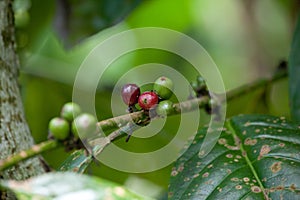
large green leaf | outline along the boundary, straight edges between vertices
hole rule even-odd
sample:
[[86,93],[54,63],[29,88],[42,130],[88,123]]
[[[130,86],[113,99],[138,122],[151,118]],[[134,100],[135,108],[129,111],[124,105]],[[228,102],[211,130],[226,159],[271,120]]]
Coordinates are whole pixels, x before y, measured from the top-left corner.
[[84,175],[80,175],[73,173],[67,172],[69,173],[50,173],[42,175],[38,177],[27,180],[28,181],[19,182],[11,180],[12,181],[1,181],[0,184],[4,187],[13,190],[19,199],[22,200],[37,199],[37,200],[41,199],[45,200],[52,199],[69,200],[67,199],[78,200],[93,200],[112,199],[119,200],[147,199],[147,198],[139,196],[120,186],[114,183],[101,179],[95,177],[91,177]]
[[299,77],[300,71],[300,56],[299,58],[300,50],[300,17],[299,17],[293,39],[290,56],[289,59],[289,95],[290,99],[291,113],[292,117],[295,121],[299,123],[300,121],[300,81]]
[[199,158],[199,151],[207,129],[202,129],[198,132],[190,146],[176,162],[171,173],[171,179],[169,189],[169,199],[209,199],[213,200],[217,199],[228,199],[232,200],[241,199],[284,199],[288,200],[300,199],[300,137],[299,126],[286,122],[285,118],[280,118],[262,115],[244,115],[230,118],[226,123],[218,142],[207,156],[203,158]]

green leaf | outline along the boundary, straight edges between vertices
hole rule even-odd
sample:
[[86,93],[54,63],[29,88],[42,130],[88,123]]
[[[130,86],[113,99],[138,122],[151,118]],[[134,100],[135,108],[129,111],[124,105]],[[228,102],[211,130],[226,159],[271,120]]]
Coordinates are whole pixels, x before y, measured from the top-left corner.
[[85,175],[81,175],[74,173],[68,172],[63,173],[50,173],[42,175],[38,177],[32,178],[26,181],[18,182],[13,180],[0,182],[1,186],[2,186],[11,190],[17,195],[18,199],[22,200],[33,199],[56,199],[65,200],[69,199],[76,200],[83,200],[81,199],[90,200],[113,199],[117,200],[120,199],[124,200],[141,199],[147,199],[147,198],[139,196],[120,186],[116,184],[106,180],[94,177],[90,177]]
[[215,200],[228,199],[232,200],[243,199],[300,199],[300,137],[299,126],[288,122],[283,117],[279,118],[265,115],[243,115],[229,119],[226,123],[218,142],[207,156],[203,158],[199,158],[199,150],[207,130],[207,128],[202,129],[198,132],[190,146],[176,162],[172,170],[169,191],[169,199],[209,199]]
[[83,173],[92,161],[92,156],[88,154],[85,150],[81,149],[81,150],[74,151],[62,164],[59,170],[62,171],[71,171],[79,173]]
[[299,89],[300,91],[300,81],[299,77],[300,71],[300,56],[299,58],[300,50],[300,16],[299,16],[293,39],[289,60],[289,94],[291,110],[292,119],[297,122],[299,123],[300,121],[300,94]]

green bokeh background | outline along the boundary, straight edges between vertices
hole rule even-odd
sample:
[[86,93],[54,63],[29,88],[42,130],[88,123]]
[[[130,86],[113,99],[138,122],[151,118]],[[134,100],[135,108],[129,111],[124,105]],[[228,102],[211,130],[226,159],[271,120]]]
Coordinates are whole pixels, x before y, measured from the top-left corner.
[[[62,0],[58,1],[48,0],[15,0],[14,4],[17,32],[18,47],[21,63],[21,74],[20,81],[27,119],[34,138],[37,143],[46,140],[48,121],[59,114],[62,105],[72,99],[72,88],[76,73],[82,61],[95,46],[101,41],[116,33],[138,27],[162,27],[172,29],[184,33],[198,41],[207,51],[216,63],[222,75],[227,90],[252,82],[258,79],[272,76],[281,60],[287,60],[297,12],[296,1],[288,0],[255,0],[251,1],[227,0],[220,1],[214,0],[209,1],[191,0],[153,0],[149,1],[135,0],[122,1],[114,0],[93,0],[89,1],[77,0]],[[99,115],[99,120],[111,117],[110,103],[111,93],[115,83],[122,75],[135,66],[153,62],[167,65],[181,71],[190,81],[196,77],[191,65],[174,54],[161,51],[149,50],[139,50],[124,56],[112,64],[99,85],[96,96],[96,110]],[[236,99],[228,104],[227,117],[242,113],[266,113],[289,118],[288,91],[287,78]],[[140,193],[156,197],[164,196],[168,184],[171,165],[155,172],[140,174],[130,174],[117,171],[101,164],[94,163],[87,172],[125,185]],[[128,144],[122,140],[115,142],[120,146],[133,151],[142,152],[161,147],[173,137],[179,117],[171,117],[162,131],[155,137],[148,139],[132,138]],[[55,170],[68,155],[61,148],[44,154],[46,160]],[[200,124],[204,125],[208,122],[209,118],[203,111]],[[148,74],[139,74],[132,82],[145,78]]]

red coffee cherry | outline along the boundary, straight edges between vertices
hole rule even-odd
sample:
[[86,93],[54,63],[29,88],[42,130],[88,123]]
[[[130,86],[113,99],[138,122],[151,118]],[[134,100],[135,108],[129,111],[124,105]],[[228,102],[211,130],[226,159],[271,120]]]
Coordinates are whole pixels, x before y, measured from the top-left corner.
[[158,97],[156,93],[152,92],[143,92],[145,93],[141,94],[138,100],[139,106],[145,110],[149,110],[158,103]]
[[138,101],[138,100],[140,93],[140,88],[135,84],[127,84],[122,87],[121,94],[123,100],[125,104],[129,106],[132,105],[136,104]]

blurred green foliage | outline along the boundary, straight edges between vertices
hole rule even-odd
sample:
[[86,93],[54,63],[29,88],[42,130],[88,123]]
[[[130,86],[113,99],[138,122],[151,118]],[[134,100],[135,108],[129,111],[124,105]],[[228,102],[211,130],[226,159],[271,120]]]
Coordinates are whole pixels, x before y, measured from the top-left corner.
[[[268,77],[274,73],[279,62],[287,59],[296,15],[296,1],[279,1],[265,0],[243,1],[233,0],[216,1],[180,0],[176,1],[168,0],[158,0],[148,1],[132,0],[128,1],[108,0],[91,1],[59,0],[55,1],[49,0],[15,0],[15,9],[18,44],[22,67],[21,74],[22,91],[27,119],[36,142],[44,141],[47,137],[47,125],[50,118],[59,115],[61,107],[64,103],[72,100],[72,88],[76,73],[83,60],[95,46],[114,34],[137,27],[154,26],[168,28],[185,33],[203,45],[217,65],[222,75],[226,89],[231,89],[253,81],[259,78]],[[122,75],[135,66],[147,63],[160,63],[170,66],[179,71],[189,80],[196,79],[195,70],[188,62],[174,54],[158,50],[148,49],[133,52],[125,55],[112,63],[98,87],[96,98],[96,110],[98,114],[99,120],[111,117],[111,92],[115,84]],[[227,115],[230,116],[241,113],[264,113],[289,116],[287,79],[250,93],[229,103]],[[159,148],[169,142],[173,137],[179,117],[171,117],[160,133],[148,139],[132,138],[128,144],[122,140],[115,142],[122,148],[136,152],[143,152]],[[136,175],[120,172],[103,165],[93,164],[88,171],[93,174],[121,183]],[[170,166],[154,172],[137,175],[141,178],[149,180],[160,188],[166,189],[169,181]],[[53,168],[58,168],[67,155],[62,149],[43,154],[45,158]],[[130,80],[134,83],[146,78],[148,74],[138,74]],[[209,117],[201,112],[201,125],[208,123]],[[134,189],[138,182],[129,186]]]
[[289,59],[289,93],[290,101],[291,113],[292,119],[296,122],[300,122],[300,98],[299,88],[298,90],[300,83],[299,77],[300,69],[300,61],[299,57],[300,49],[300,41],[299,37],[300,33],[300,18],[298,18],[297,24],[295,30],[293,41],[291,48],[291,51]]

